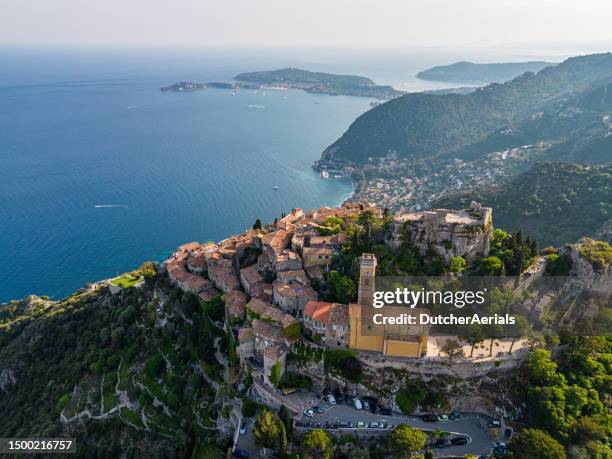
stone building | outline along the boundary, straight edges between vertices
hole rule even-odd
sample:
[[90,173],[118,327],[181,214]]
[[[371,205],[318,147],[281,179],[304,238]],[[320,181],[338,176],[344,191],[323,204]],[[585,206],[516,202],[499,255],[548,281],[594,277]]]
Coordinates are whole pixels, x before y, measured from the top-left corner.
[[373,310],[372,306],[375,286],[376,257],[372,254],[364,254],[359,258],[360,268],[360,279],[358,297],[358,303],[348,305],[349,335],[349,348],[357,350],[375,352],[385,356],[395,357],[418,358],[422,356],[426,350],[427,342],[427,328],[420,325],[375,325],[372,318],[374,312],[384,312],[385,316],[395,316],[405,313],[420,314],[422,310],[390,305],[385,305],[383,310],[379,309]]
[[424,256],[431,248],[448,263],[451,256],[462,256],[469,262],[488,255],[490,238],[493,229],[492,220],[492,209],[473,201],[468,209],[459,210],[437,209],[428,211],[400,214],[395,217],[385,243],[393,250],[399,248],[403,241],[404,237],[408,237],[413,246]]
[[303,324],[305,329],[310,331],[311,335],[316,339],[320,339],[321,343],[329,347],[345,347],[348,343],[348,309],[347,305],[335,303],[313,301],[309,301],[304,308],[304,313]]

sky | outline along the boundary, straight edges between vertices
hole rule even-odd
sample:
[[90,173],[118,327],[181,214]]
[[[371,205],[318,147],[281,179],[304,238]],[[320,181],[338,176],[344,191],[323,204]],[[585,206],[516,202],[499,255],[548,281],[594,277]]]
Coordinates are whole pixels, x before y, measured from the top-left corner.
[[519,43],[545,43],[561,47],[569,43],[594,43],[604,47],[612,43],[612,1],[608,0],[171,0],[0,0],[0,45],[107,46],[124,46],[234,48],[277,47],[384,48],[437,46],[470,47],[508,46]]

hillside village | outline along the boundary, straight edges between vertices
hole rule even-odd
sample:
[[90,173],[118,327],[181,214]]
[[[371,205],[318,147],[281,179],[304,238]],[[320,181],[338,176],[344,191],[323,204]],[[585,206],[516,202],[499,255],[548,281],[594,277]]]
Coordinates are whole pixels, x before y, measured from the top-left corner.
[[[346,233],[330,234],[330,220],[335,224],[358,220],[359,215],[367,213],[379,219],[383,216],[379,208],[356,205],[347,205],[337,209],[325,208],[308,212],[298,208],[266,228],[257,228],[219,242],[202,244],[195,242],[183,245],[166,261],[166,268],[170,278],[179,288],[197,295],[204,303],[221,294],[225,302],[227,320],[236,328],[240,361],[253,363],[269,386],[274,386],[270,379],[275,365],[279,364],[283,376],[287,354],[301,337],[301,326],[317,342],[326,346],[378,352],[395,357],[418,358],[425,354],[426,337],[409,338],[420,345],[409,346],[368,339],[360,335],[360,302],[343,304],[321,301],[312,284],[320,286],[347,237]],[[390,222],[386,244],[393,250],[400,247],[402,229],[407,222],[413,230],[411,242],[423,257],[432,247],[448,264],[451,256],[461,256],[469,262],[488,254],[488,243],[492,228],[492,211],[475,203],[470,210],[458,211],[439,210],[399,215]],[[362,276],[371,276],[373,286],[377,259],[373,254],[363,254],[359,261]],[[361,284],[358,298],[364,296]]]
[[[395,214],[369,205],[355,204],[306,212],[297,208],[266,226],[257,221],[250,230],[216,243],[191,242],[180,247],[161,265],[148,263],[135,272],[89,285],[61,303],[36,298],[8,305],[9,321],[13,314],[88,307],[81,315],[110,315],[119,310],[119,324],[107,327],[101,332],[94,326],[86,333],[87,339],[112,342],[102,357],[91,350],[90,375],[76,384],[67,379],[53,396],[61,427],[78,430],[86,420],[109,422],[116,418],[138,433],[157,432],[164,438],[162,448],[171,447],[166,441],[193,427],[206,444],[266,456],[254,443],[255,428],[272,409],[289,415],[282,424],[293,430],[294,448],[305,435],[321,429],[336,438],[353,436],[367,446],[404,423],[426,434],[428,447],[453,446],[443,451],[456,454],[489,452],[493,441],[512,436],[524,412],[510,380],[544,342],[541,336],[497,338],[483,329],[478,336],[444,336],[422,326],[381,325],[371,328],[366,319],[375,292],[386,276],[413,276],[454,281],[484,276],[519,278],[520,282],[514,286],[512,312],[528,317],[571,325],[598,315],[598,298],[609,305],[612,251],[606,242],[587,240],[563,248],[538,250],[534,241],[493,228],[493,210],[474,202],[464,210],[441,209]],[[21,353],[0,372],[0,392],[28,384],[17,362],[25,356]],[[553,275],[563,282],[558,289],[531,294],[539,280],[550,280]],[[450,436],[440,439],[434,423],[443,423]],[[399,315],[406,307],[387,305],[388,315]],[[57,334],[49,333],[49,341],[65,335],[60,321]],[[574,301],[588,288],[585,302]],[[67,321],[73,316],[63,313],[55,316]],[[72,328],[82,337],[83,328],[74,324]],[[66,348],[75,348],[71,338],[65,341]],[[128,344],[131,351],[117,351]]]

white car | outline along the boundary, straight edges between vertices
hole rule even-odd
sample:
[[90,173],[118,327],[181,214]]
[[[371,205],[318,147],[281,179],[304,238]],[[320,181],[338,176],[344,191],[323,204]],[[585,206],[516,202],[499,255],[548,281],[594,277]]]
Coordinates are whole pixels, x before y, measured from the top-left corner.
[[383,426],[384,425],[377,423],[379,422],[371,422],[369,425],[370,428],[382,428]]
[[327,400],[330,405],[332,406],[336,405],[336,400],[334,396],[330,394],[330,395],[327,396]]
[[357,428],[366,428],[368,427],[367,423],[362,421],[358,421],[356,425]]
[[314,411],[311,409],[305,409],[303,413],[306,417],[313,418],[315,415]]
[[239,431],[240,435],[244,435],[246,432],[246,426],[244,422],[241,422],[240,425]]
[[358,398],[354,398],[353,401],[354,408],[358,410],[362,410],[363,408],[363,406],[361,402]]

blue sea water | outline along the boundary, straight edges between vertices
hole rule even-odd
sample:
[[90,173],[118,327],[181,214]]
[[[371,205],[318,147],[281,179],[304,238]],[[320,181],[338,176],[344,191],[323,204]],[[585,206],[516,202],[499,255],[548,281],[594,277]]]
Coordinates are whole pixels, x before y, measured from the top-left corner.
[[341,135],[355,118],[370,108],[371,99],[307,94],[297,90],[241,91],[234,96],[231,91],[213,89],[192,93],[161,93],[159,87],[178,81],[230,80],[237,72],[294,65],[317,70],[356,72],[405,88],[423,89],[449,86],[415,80],[414,73],[431,65],[449,62],[450,57],[439,55],[432,60],[426,52],[389,71],[376,56],[370,61],[364,56],[352,56],[352,61],[327,55],[295,62],[289,54],[176,51],[17,49],[0,49],[0,302],[33,294],[61,298],[90,281],[107,278],[135,268],[146,260],[161,260],[180,244],[189,241],[219,240],[248,228],[258,217],[267,222],[294,207],[311,208],[338,205],[353,191],[350,182],[322,179],[310,168],[323,149]]

